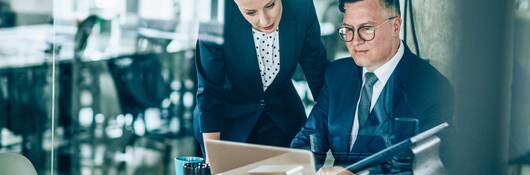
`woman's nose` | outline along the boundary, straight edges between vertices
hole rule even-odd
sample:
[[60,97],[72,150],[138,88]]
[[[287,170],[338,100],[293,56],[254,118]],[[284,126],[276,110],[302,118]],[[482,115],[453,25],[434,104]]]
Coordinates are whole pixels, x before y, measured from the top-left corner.
[[270,21],[268,17],[264,14],[261,14],[259,20],[260,20],[259,23],[261,27],[267,27],[269,25],[269,21]]

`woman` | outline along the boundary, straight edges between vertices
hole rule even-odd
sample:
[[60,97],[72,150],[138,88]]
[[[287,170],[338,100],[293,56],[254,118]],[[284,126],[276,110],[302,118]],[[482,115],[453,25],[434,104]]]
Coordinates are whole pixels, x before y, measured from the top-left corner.
[[226,6],[233,6],[234,11],[227,8],[225,22],[224,45],[220,46],[199,40],[197,44],[198,53],[197,60],[198,81],[197,104],[194,113],[194,122],[195,136],[202,145],[204,139],[218,139],[274,146],[288,147],[292,139],[300,129],[306,118],[303,105],[291,81],[294,72],[298,64],[301,66],[312,92],[313,97],[317,97],[323,84],[324,72],[327,65],[326,53],[320,38],[320,29],[313,2],[309,0],[233,0],[228,0]]

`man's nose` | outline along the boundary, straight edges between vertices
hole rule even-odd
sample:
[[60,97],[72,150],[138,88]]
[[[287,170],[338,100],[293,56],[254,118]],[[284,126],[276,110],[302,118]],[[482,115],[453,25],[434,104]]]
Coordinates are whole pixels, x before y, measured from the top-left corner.
[[366,42],[367,41],[365,41],[359,36],[358,32],[354,32],[353,37],[352,44],[355,46],[361,45],[362,44]]

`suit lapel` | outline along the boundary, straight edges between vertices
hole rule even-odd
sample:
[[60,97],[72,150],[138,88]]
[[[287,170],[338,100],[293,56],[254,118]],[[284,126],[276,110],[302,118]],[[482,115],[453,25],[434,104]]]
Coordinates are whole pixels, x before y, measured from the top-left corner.
[[272,91],[278,88],[281,83],[291,78],[290,74],[293,69],[297,63],[296,53],[298,45],[296,43],[296,36],[299,26],[293,16],[289,12],[284,9],[283,12],[279,27],[280,66],[280,69],[278,74],[269,87],[266,92]]
[[[230,29],[232,42],[228,43],[233,50],[233,52],[238,54],[233,58],[226,58],[229,59],[238,59],[231,61],[244,66],[238,66],[238,69],[244,72],[243,79],[251,84],[251,88],[255,89],[258,92],[263,93],[263,85],[261,80],[260,71],[258,64],[253,35],[252,34],[252,26],[244,19],[242,15],[235,13],[232,22],[234,23]],[[284,7],[282,18],[279,27],[280,63],[280,70],[274,81],[266,91],[277,89],[280,84],[286,79],[290,79],[289,73],[292,73],[293,68],[298,59],[295,58],[298,45],[296,45],[296,36],[299,26],[293,15],[288,12]],[[252,72],[249,74],[245,73]]]
[[[343,87],[342,92],[341,101],[340,105],[342,105],[337,109],[342,109],[342,115],[340,115],[341,119],[338,119],[339,122],[342,122],[342,125],[337,133],[343,133],[349,136],[351,135],[357,102],[359,99],[360,92],[362,84],[362,78],[361,80],[362,73],[362,69],[355,64],[351,58],[352,67],[351,76],[352,78],[347,79],[347,80]],[[351,144],[351,139],[347,138],[350,140],[344,144],[346,152],[348,152]]]
[[386,94],[388,98],[385,104],[385,108],[389,111],[392,117],[397,116],[395,107],[400,103],[408,103],[405,95],[407,82],[409,77],[410,68],[411,60],[415,57],[405,44],[405,52],[403,57],[398,64],[395,70],[388,83],[392,86],[390,89],[390,94]]
[[241,81],[245,82],[249,82],[250,87],[254,92],[258,92],[259,94],[263,94],[263,85],[261,79],[260,72],[257,59],[257,55],[255,47],[254,40],[252,33],[252,28],[251,26],[238,11],[234,16],[232,22],[233,24],[230,31],[231,35],[230,38],[231,43],[227,43],[230,48],[234,50],[231,51],[236,54],[232,57],[228,57],[225,59],[237,59],[229,62],[236,63],[235,69],[237,69],[238,75],[242,77]]

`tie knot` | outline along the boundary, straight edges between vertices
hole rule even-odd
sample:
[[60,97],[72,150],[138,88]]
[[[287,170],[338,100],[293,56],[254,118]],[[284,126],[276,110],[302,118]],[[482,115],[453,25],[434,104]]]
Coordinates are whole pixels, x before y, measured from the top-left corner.
[[377,76],[372,72],[368,72],[366,73],[365,74],[365,85],[369,87],[373,87],[373,86],[378,80]]

